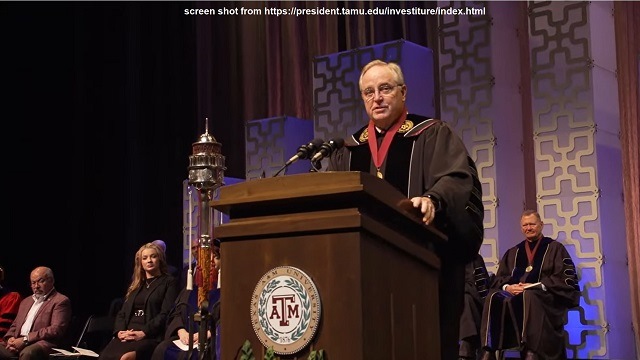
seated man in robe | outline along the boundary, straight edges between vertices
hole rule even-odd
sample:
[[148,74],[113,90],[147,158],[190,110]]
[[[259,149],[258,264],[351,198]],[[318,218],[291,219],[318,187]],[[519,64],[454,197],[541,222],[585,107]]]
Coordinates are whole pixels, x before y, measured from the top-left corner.
[[495,359],[495,350],[519,347],[523,359],[531,360],[540,359],[550,360],[557,359],[566,359],[566,352],[564,336],[564,324],[567,310],[578,305],[580,294],[576,269],[568,251],[561,243],[542,235],[543,223],[537,211],[527,210],[522,213],[520,223],[522,232],[526,239],[508,250],[500,261],[498,270],[484,305],[481,328],[481,340],[484,351],[481,360]]
[[[164,339],[156,348],[150,360],[196,360],[202,358],[214,360],[220,358],[220,325],[219,321],[220,317],[220,288],[219,275],[221,266],[219,242],[216,238],[215,245],[211,254],[208,294],[199,294],[199,290],[203,289],[205,278],[202,273],[202,268],[197,268],[193,285],[189,284],[181,291],[169,316],[168,323]],[[206,297],[208,303],[207,314],[207,323],[197,317],[193,318],[195,313],[202,314],[199,304],[201,295]],[[202,341],[201,334],[202,326],[206,327],[206,338]],[[198,353],[201,348],[205,349],[203,357]],[[199,347],[201,343],[205,346]]]

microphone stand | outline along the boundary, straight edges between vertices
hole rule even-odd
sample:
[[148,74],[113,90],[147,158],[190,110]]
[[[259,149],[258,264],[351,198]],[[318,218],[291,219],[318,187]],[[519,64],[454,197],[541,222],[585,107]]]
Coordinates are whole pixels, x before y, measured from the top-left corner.
[[199,321],[199,337],[198,348],[199,354],[198,359],[203,360],[207,351],[208,338],[207,334],[208,330],[208,324],[211,316],[208,311],[208,300],[203,301],[200,309],[200,313],[195,315],[198,317],[197,321]]
[[[311,172],[319,172],[322,167],[321,161],[319,160],[317,161],[312,161],[311,164],[311,169],[308,171]],[[273,177],[277,177],[283,170],[287,169],[290,164],[286,164],[280,168],[273,176]]]
[[[183,308],[181,311],[181,318],[186,321],[185,325],[188,333],[188,346],[186,359],[190,360],[194,347],[193,325],[195,321],[196,314],[191,312],[195,309],[189,304],[191,294],[189,294],[185,302],[181,301],[176,305],[173,311],[177,311],[178,309]],[[192,290],[187,290],[191,293]]]
[[220,360],[219,347],[218,343],[219,339],[220,311],[220,301],[219,299],[211,306],[210,317],[210,325],[212,334],[211,339],[209,346],[211,353],[210,360]]
[[192,352],[193,354],[194,344],[194,338],[192,330],[192,324],[195,323],[195,318],[196,314],[189,314],[190,312],[187,314],[188,324],[188,329],[187,329],[189,336],[188,348],[186,360],[191,360]]
[[287,161],[285,163],[273,176],[274,177],[278,176],[281,172],[288,168],[288,166],[298,160],[303,159],[310,159],[317,153],[318,149],[323,143],[322,139],[313,139],[309,144],[301,146],[298,150],[297,154]]
[[312,161],[311,163],[312,169],[311,167],[310,172],[318,172],[322,169],[322,165],[320,160],[316,160],[318,161]]
[[284,170],[290,165],[288,164],[286,164],[280,168],[273,176],[274,177],[276,177]]

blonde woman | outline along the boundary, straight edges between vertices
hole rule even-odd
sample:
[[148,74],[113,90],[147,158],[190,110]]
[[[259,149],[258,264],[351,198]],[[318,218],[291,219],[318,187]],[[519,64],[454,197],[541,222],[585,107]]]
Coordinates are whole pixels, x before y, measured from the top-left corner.
[[125,300],[121,309],[116,316],[114,327],[114,337],[100,354],[99,360],[145,360],[150,359],[152,352],[164,335],[166,320],[168,315],[171,310],[178,291],[176,279],[168,273],[168,267],[164,252],[157,244],[146,243],[136,252],[132,280],[125,296]]

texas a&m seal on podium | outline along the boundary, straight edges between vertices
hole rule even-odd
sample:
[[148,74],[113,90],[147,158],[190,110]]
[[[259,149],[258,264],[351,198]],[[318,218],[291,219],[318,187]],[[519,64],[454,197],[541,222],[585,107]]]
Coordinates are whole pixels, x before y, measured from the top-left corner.
[[261,343],[267,348],[272,348],[276,354],[283,355],[294,354],[306,347],[315,335],[320,321],[321,307],[319,293],[312,279],[303,271],[297,268],[289,266],[280,266],[270,270],[264,274],[257,284],[253,293],[251,301],[251,319],[253,328]]

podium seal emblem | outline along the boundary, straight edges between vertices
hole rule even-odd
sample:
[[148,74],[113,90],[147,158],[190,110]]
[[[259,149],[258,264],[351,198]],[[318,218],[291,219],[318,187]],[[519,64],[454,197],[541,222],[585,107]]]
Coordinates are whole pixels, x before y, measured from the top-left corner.
[[276,354],[285,355],[297,353],[308,345],[315,335],[319,324],[321,313],[321,307],[319,294],[313,281],[305,272],[297,268],[289,266],[281,266],[272,269],[265,273],[257,284],[252,295],[250,309],[252,326],[260,342],[267,348],[272,348]]

